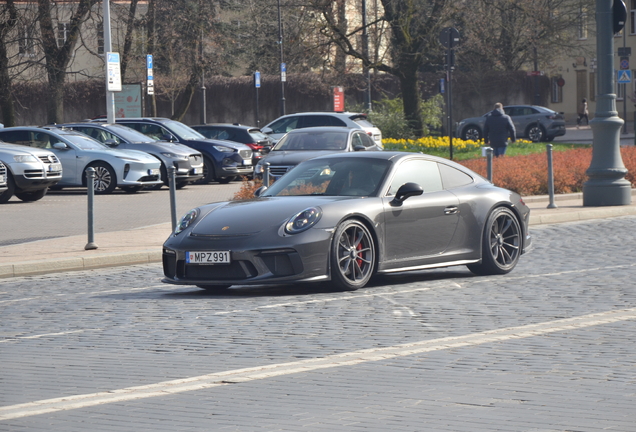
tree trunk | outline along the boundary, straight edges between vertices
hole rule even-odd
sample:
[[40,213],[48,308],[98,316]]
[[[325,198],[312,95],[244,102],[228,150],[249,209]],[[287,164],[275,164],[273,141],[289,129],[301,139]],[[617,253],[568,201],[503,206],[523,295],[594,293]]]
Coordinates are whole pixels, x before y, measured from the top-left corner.
[[420,99],[416,64],[402,64],[398,77],[400,82],[400,86],[403,99],[404,115],[409,127],[417,138],[423,136],[423,126],[420,105]]
[[191,104],[199,79],[199,75],[196,69],[198,68],[192,68],[194,69],[191,73],[191,75],[180,102],[175,113],[173,114],[172,119],[176,120],[181,121],[187,112]]
[[0,109],[2,109],[2,122],[6,127],[16,126],[15,109],[11,89],[11,78],[9,72],[9,61],[6,48],[7,33],[14,27],[17,22],[17,12],[13,0],[8,0],[5,11],[2,11],[2,15],[8,13],[8,19],[0,23]]

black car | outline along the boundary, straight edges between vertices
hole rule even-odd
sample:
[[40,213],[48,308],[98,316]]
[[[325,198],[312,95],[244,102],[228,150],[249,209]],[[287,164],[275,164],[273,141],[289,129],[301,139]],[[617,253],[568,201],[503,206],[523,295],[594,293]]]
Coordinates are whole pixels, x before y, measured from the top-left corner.
[[252,162],[254,167],[262,157],[261,151],[263,147],[273,145],[274,141],[267,135],[263,133],[260,129],[256,127],[237,124],[231,124],[218,123],[212,124],[195,125],[191,127],[206,137],[211,139],[228,140],[245,144],[251,148],[253,152]]
[[[123,124],[151,137],[159,140],[180,143],[199,151],[203,154],[204,163],[203,170],[203,178],[196,183],[208,183],[215,180],[221,183],[228,183],[243,175],[251,176],[253,172],[252,157],[252,150],[246,145],[230,141],[212,140],[207,138],[188,126],[178,121],[166,118],[154,117],[152,118],[118,118],[115,122]],[[95,121],[105,121],[101,119]]]
[[[161,161],[161,177],[165,185],[169,186],[167,167],[172,166],[176,169],[175,176],[176,188],[180,189],[190,183],[200,180],[203,176],[203,158],[202,154],[183,144],[156,140],[129,127],[121,124],[109,124],[90,122],[57,124],[56,127],[70,129],[83,133],[113,148],[145,151]],[[160,189],[162,185],[156,185],[155,188]]]

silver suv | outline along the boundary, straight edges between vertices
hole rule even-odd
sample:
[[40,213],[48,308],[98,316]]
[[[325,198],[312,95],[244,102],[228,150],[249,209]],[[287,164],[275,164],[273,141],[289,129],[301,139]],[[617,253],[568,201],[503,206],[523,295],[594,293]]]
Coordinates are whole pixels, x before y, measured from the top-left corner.
[[305,112],[293,114],[285,115],[271,122],[261,129],[262,132],[269,135],[276,142],[284,135],[291,130],[310,127],[323,126],[342,126],[364,130],[375,142],[378,147],[383,148],[381,131],[370,122],[365,113],[339,112]]
[[44,197],[49,187],[58,183],[62,177],[62,166],[55,154],[47,150],[0,142],[0,159],[6,167],[6,177],[7,189],[0,194],[0,204],[5,203],[14,195],[23,201],[35,201]]

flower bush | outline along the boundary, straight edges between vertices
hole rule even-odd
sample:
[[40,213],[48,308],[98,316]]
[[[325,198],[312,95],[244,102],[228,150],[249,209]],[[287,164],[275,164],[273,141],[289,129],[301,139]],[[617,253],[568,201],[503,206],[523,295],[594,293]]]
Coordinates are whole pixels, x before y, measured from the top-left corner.
[[[420,152],[426,152],[431,150],[446,151],[450,150],[450,140],[448,136],[434,137],[436,136],[428,136],[418,139],[397,139],[387,138],[382,140],[385,150]],[[478,141],[468,140],[464,140],[457,138],[453,138],[453,150],[458,153],[465,152],[471,152],[479,149],[485,145],[483,139]],[[525,144],[531,144],[531,142],[526,140],[520,139],[514,145],[519,146]]]

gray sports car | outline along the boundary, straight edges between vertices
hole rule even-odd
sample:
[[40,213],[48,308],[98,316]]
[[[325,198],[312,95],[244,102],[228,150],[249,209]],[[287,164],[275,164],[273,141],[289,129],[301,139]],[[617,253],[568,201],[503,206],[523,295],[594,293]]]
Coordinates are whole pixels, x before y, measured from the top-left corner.
[[181,220],[163,247],[164,282],[197,286],[209,290],[225,289],[233,285],[321,281],[330,281],[337,289],[352,290],[365,286],[374,274],[459,265],[466,265],[475,274],[504,274],[510,272],[532,243],[528,230],[529,210],[518,194],[495,186],[475,173],[452,161],[422,154],[395,152],[356,152],[325,155],[302,162],[268,188],[258,189],[255,199],[207,204],[189,211]]

